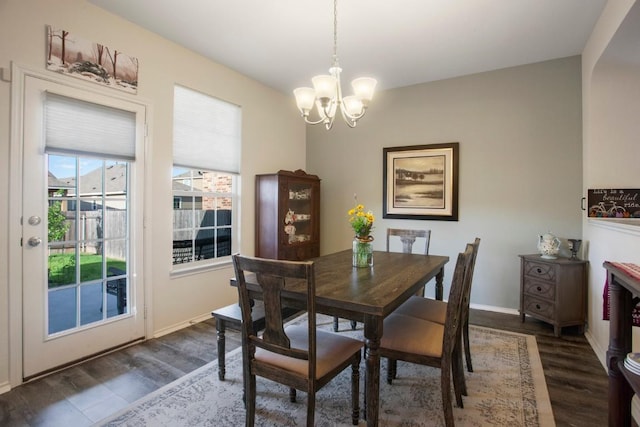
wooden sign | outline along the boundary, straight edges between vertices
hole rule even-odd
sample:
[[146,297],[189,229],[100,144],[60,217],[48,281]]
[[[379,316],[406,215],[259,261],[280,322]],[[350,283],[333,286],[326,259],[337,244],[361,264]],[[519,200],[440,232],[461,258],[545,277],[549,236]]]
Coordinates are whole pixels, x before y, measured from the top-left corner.
[[588,216],[596,218],[636,218],[640,219],[640,189],[588,189]]

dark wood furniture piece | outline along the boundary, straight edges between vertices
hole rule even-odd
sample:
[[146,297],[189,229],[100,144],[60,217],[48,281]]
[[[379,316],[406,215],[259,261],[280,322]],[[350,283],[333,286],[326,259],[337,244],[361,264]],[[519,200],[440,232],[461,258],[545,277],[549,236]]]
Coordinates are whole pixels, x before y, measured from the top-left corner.
[[606,356],[609,380],[609,427],[626,427],[631,425],[631,400],[634,393],[640,393],[640,377],[628,371],[624,366],[624,360],[627,354],[632,351],[632,311],[637,304],[640,293],[640,280],[622,269],[609,262],[605,262],[603,266],[607,271],[607,277],[609,293],[610,315],[610,329],[609,344]]
[[273,174],[256,175],[255,184],[256,203],[255,244],[255,256],[263,258],[290,260],[305,260],[319,256],[320,252],[320,179],[315,175],[306,174],[302,169],[294,172],[282,170]]
[[564,258],[546,259],[537,254],[531,255],[520,255],[521,261],[521,278],[520,309],[521,321],[525,322],[525,314],[554,325],[554,336],[560,337],[562,327],[578,325],[584,329],[586,314],[586,295],[587,261]]
[[[242,316],[239,304],[232,304],[215,310],[211,313],[215,320],[217,336],[218,376],[221,381],[225,381],[226,367],[225,359],[226,339],[225,335],[227,328],[239,331],[241,331]],[[251,312],[253,327],[255,331],[263,330],[265,326],[264,305],[262,301],[255,301]],[[299,311],[285,306],[282,310],[283,318],[289,318]]]
[[[399,360],[439,368],[441,372],[441,392],[445,423],[446,427],[453,427],[454,423],[453,410],[451,400],[451,375],[453,371],[455,396],[458,407],[463,407],[462,396],[462,382],[464,378],[464,371],[458,362],[460,351],[460,331],[462,312],[462,299],[466,288],[470,282],[469,278],[474,248],[469,243],[464,253],[460,253],[457,259],[446,309],[446,315],[444,324],[430,321],[402,314],[394,313],[384,320],[384,328],[387,333],[382,336],[379,349],[380,355],[394,361]],[[392,377],[388,376],[388,382],[392,383]]]
[[[241,332],[241,326],[242,322],[241,311],[239,304],[232,304],[213,311],[211,313],[216,322],[217,341],[218,363],[218,374],[219,380],[224,381],[226,372],[225,354],[226,340],[225,335],[227,327]],[[261,301],[257,301],[252,308],[251,316],[252,320],[252,326],[255,331],[263,330],[265,325],[264,310],[264,305]]]
[[[366,418],[368,426],[378,426],[380,359],[379,349],[380,340],[383,335],[383,320],[432,278],[436,277],[436,288],[442,292],[444,272],[444,267],[450,257],[444,256],[394,253],[374,251],[375,263],[372,268],[362,269],[352,267],[352,249],[313,258],[316,274],[316,311],[323,314],[363,322],[365,340],[368,350],[366,356]],[[298,307],[306,300],[307,292],[303,282],[287,287],[283,294],[287,306]],[[259,290],[249,282],[247,286],[252,297],[252,290]],[[231,278],[231,284],[235,286],[236,280]],[[257,293],[256,298],[261,294]]]
[[[448,302],[420,297],[418,296],[413,296],[399,307],[395,313],[406,315],[441,324],[446,323],[446,317]],[[469,336],[469,324],[470,294],[472,286],[474,270],[481,239],[476,237],[474,242],[469,244],[473,251],[468,271],[466,274],[466,282],[462,299],[462,308],[461,327],[459,333],[461,336],[461,341],[464,345],[464,353],[468,372],[473,372],[472,362],[471,358]],[[462,387],[462,394],[467,395],[466,384],[463,376]],[[462,353],[460,351],[458,362],[460,367],[463,368]],[[390,370],[393,379],[395,377],[395,365]]]
[[[314,263],[310,261],[299,262],[264,259],[234,255],[233,260],[242,314],[242,339],[244,384],[247,426],[254,426],[256,398],[256,375],[290,386],[290,400],[295,403],[296,388],[307,393],[307,427],[314,427],[315,393],[350,365],[352,369],[351,382],[352,424],[357,426],[359,419],[359,367],[363,342],[355,339],[316,328],[316,288]],[[301,281],[306,289],[306,299],[301,302],[308,315],[306,325],[284,325],[285,319],[282,315],[283,296],[293,281]],[[251,301],[246,280],[246,273],[253,274],[254,285],[258,286],[264,302],[265,332],[260,336],[253,327]]]

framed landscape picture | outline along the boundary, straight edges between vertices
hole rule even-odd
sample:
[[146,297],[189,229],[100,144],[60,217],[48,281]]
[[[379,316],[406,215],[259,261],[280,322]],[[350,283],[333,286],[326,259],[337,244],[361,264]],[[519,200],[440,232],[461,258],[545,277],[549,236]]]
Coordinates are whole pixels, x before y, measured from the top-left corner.
[[389,218],[431,220],[443,220],[458,221],[458,184],[459,142],[451,143],[383,148],[383,218]]
[[47,49],[46,68],[52,71],[131,93],[136,95],[138,84],[138,59],[127,55],[120,51],[105,45],[89,41],[65,30],[47,26]]

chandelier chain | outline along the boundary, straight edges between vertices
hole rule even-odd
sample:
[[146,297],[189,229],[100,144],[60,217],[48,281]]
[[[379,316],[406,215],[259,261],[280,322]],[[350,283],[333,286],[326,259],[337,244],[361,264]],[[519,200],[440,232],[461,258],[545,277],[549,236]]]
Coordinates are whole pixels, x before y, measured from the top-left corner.
[[337,44],[337,0],[334,0],[334,32],[333,61],[334,66],[338,66]]

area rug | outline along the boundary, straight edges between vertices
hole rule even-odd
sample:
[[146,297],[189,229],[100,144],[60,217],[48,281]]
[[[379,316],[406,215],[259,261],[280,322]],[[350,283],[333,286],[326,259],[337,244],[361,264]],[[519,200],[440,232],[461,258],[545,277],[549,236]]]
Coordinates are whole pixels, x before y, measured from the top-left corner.
[[[555,426],[535,337],[486,328],[470,326],[471,349],[474,372],[466,373],[468,396],[463,397],[464,408],[453,407],[456,426]],[[143,398],[97,425],[102,426],[244,426],[245,413],[242,401],[242,359],[241,348],[226,354],[226,381],[218,381],[216,360]],[[444,426],[440,389],[440,373],[438,369],[398,361],[397,378],[391,386],[386,383],[386,360],[381,368],[379,425],[384,426]],[[300,426],[306,423],[306,394],[299,391],[296,404],[288,401],[288,388],[258,377],[257,382],[256,426]],[[315,422],[317,426],[350,426],[350,369],[347,369],[317,393]],[[347,320],[340,323],[340,333],[362,337],[361,327],[352,332]],[[325,316],[318,316],[318,327],[331,329],[333,320]],[[363,389],[364,361],[361,367],[361,397]],[[359,425],[367,425],[362,418]]]

